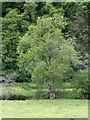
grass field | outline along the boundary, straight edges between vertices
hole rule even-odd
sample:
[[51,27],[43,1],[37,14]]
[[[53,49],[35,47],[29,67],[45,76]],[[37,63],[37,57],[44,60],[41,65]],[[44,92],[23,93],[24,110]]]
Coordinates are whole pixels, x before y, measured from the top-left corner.
[[2,118],[88,118],[88,100],[32,100],[18,101],[14,100],[16,101],[10,101],[6,100],[4,101],[0,101],[0,106],[2,109]]

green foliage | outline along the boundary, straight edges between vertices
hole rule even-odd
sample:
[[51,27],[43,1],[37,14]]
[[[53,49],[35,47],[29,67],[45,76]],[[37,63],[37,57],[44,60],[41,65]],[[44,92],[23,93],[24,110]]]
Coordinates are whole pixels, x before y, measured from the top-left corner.
[[59,14],[59,13],[63,14],[64,12],[63,13],[64,9],[63,11],[62,7],[60,7],[60,4],[62,3],[58,3],[58,7],[53,5],[56,3],[45,2],[47,3],[43,6],[43,9],[42,9],[45,14],[48,14],[48,16],[53,16],[53,14]]
[[76,44],[76,49],[81,52],[81,55],[84,55],[85,58],[85,54],[88,53],[89,50],[87,49],[89,49],[88,46],[89,48],[88,43],[89,42],[88,39],[89,30],[88,21],[88,12],[89,11],[83,9],[79,10],[74,18],[73,24],[72,22],[69,28],[69,32],[71,36],[75,36],[76,37],[76,41],[77,45]]
[[21,13],[25,10],[23,10],[24,8],[24,2],[2,2],[2,16],[5,17],[8,13],[10,9],[10,8],[15,9],[19,10],[17,11]]
[[17,44],[19,40],[20,32],[18,26],[18,22],[20,19],[20,14],[18,14],[17,10],[14,9],[10,11],[5,17],[6,18],[2,18],[2,32],[3,30],[2,37],[2,47],[3,45],[2,50],[3,57],[2,55],[3,66],[4,70],[5,68],[8,69],[16,69],[17,54],[16,51]]
[[88,75],[88,69],[84,69],[86,70],[81,70],[78,72],[74,74],[74,78],[73,79],[72,84],[77,90],[81,88],[81,92],[84,93],[88,93],[89,82]]
[[15,79],[16,82],[31,82],[31,74],[30,74],[26,71],[21,70],[23,71],[18,70],[17,73],[17,77]]
[[[0,99],[6,100],[4,99],[9,100],[21,100],[32,99],[35,95],[35,91],[32,91],[29,87],[29,90],[24,89],[22,84],[16,84],[13,86],[8,86],[1,88],[0,89],[1,93],[0,91]],[[26,85],[24,84],[26,87],[27,85],[26,83]],[[3,90],[3,94],[2,92]]]
[[[11,86],[7,85],[8,86],[2,86],[4,87],[0,88],[0,99],[5,100],[5,99],[10,100],[19,100],[34,99],[49,99],[49,95],[47,91],[49,91],[44,89],[40,91],[41,90],[37,89],[37,84],[33,83],[29,83],[25,82],[22,83],[16,83],[12,86],[11,84]],[[82,94],[81,89],[79,90],[74,90],[71,88],[65,87],[67,88],[63,89],[63,87],[58,91],[57,89],[56,94],[56,99],[65,99],[63,98],[70,99],[78,99],[82,98]],[[66,83],[62,83],[65,85],[66,86]],[[84,98],[85,100],[85,97]]]
[[23,88],[28,89],[29,89],[29,85],[25,85],[24,82],[31,82],[29,83],[35,82],[37,90],[36,95],[34,93],[34,97],[39,98],[40,98],[40,94],[41,94],[48,91],[48,85],[53,84],[56,90],[56,91],[60,91],[64,87],[61,82],[69,82],[70,86],[68,88],[68,84],[66,89],[70,89],[77,90],[77,92],[75,95],[71,91],[72,96],[69,95],[67,91],[63,91],[65,95],[66,97],[78,98],[81,97],[81,93],[83,94],[87,94],[88,92],[89,81],[88,80],[88,69],[87,71],[88,65],[88,52],[89,54],[88,45],[88,37],[89,31],[88,20],[88,16],[90,13],[89,7],[89,3],[83,2],[28,2],[24,3],[16,2],[15,3],[11,2],[3,2],[2,5],[2,16],[0,20],[2,21],[2,41],[0,47],[0,51],[2,48],[2,56],[1,54],[2,59],[1,63],[2,62],[2,68],[6,75],[9,72],[13,73],[12,72],[16,70],[16,71],[18,75],[15,80],[17,81],[15,82],[23,82]]
[[[66,99],[81,99],[82,97],[82,93],[80,91],[76,91],[75,89],[75,91],[71,90],[67,89],[69,90],[59,91],[58,91],[56,95],[57,99],[63,99],[61,98]],[[83,99],[85,99],[84,97]]]
[[26,2],[24,6],[25,8],[25,14],[29,17],[28,21],[29,19],[32,23],[33,22],[36,20],[36,16],[37,12],[36,10],[37,4],[34,2]]
[[[31,25],[29,26],[29,30],[22,38],[20,42],[19,41],[18,52],[19,55],[18,62],[19,60],[18,65],[21,71],[22,70],[31,73],[32,77],[32,81],[34,81],[38,84],[38,88],[41,89],[42,89],[43,84],[47,82],[51,84],[51,79],[53,79],[56,84],[56,85],[60,85],[59,82],[63,81],[65,77],[65,73],[66,73],[71,69],[72,72],[72,69],[70,68],[71,64],[71,61],[74,65],[78,63],[79,63],[79,58],[77,57],[77,53],[74,48],[73,44],[74,44],[72,39],[70,38],[69,37],[66,41],[61,32],[61,31],[64,27],[65,23],[63,20],[63,17],[64,16],[55,14],[53,17],[47,17],[45,16],[41,18],[38,18],[37,23],[36,25]],[[67,74],[66,75],[67,77]]]

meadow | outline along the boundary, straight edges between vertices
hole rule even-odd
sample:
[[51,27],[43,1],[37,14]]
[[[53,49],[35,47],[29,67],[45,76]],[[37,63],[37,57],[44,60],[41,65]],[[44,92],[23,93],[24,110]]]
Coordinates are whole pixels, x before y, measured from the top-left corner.
[[13,100],[15,101],[11,100],[13,101],[7,100],[1,100],[0,103],[1,108],[2,118],[88,118],[88,100],[77,100],[59,99],[57,100],[26,100],[22,101],[20,100],[21,101]]

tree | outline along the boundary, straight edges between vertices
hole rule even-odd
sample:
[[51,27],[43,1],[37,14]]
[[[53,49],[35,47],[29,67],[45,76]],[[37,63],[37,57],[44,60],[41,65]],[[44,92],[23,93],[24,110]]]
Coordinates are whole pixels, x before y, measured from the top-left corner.
[[2,2],[2,17],[5,17],[8,13],[10,9],[17,9],[19,13],[23,13],[24,9],[24,4],[26,3],[22,2]]
[[[31,25],[29,26],[29,30],[22,38],[20,42],[19,41],[18,52],[19,55],[18,62],[19,69],[26,71],[29,73],[31,73],[32,79],[32,81],[36,82],[39,89],[43,89],[44,83],[47,83],[51,86],[50,91],[50,98],[54,98],[55,96],[55,90],[57,87],[60,88],[60,83],[64,80],[65,76],[64,76],[67,72],[71,70],[72,72],[71,65],[71,61],[73,64],[77,64],[79,61],[78,56],[77,58],[77,53],[74,49],[73,40],[70,38],[69,37],[66,41],[65,38],[63,36],[62,32],[61,32],[64,27],[65,23],[66,24],[64,20],[63,22],[63,16],[59,14],[54,14],[53,17],[50,17],[44,16],[41,18],[39,17],[36,25]],[[48,86],[46,86],[46,89],[48,89]]]
[[89,84],[90,84],[88,76],[88,69],[83,69],[85,70],[79,70],[78,72],[74,72],[73,78],[71,83],[72,83],[73,86],[76,90],[77,92],[78,90],[81,91],[81,98],[88,98],[89,96]]
[[88,16],[88,12],[89,11],[85,10],[82,9],[78,11],[76,15],[72,24],[70,25],[69,29],[68,33],[69,31],[69,34],[76,37],[76,41],[77,45],[76,47],[77,51],[80,51],[81,53],[82,56],[83,54],[85,58],[86,53],[87,55],[89,51],[88,46],[88,41],[89,43],[88,37],[89,31]]
[[17,59],[16,61],[17,55],[16,51],[18,40],[19,42],[19,36],[21,36],[19,29],[19,28],[18,24],[21,18],[21,16],[16,9],[10,9],[9,13],[3,18],[2,19],[2,32],[3,30],[2,35],[2,56],[3,54],[2,59],[3,65],[3,69],[16,69],[16,63]]

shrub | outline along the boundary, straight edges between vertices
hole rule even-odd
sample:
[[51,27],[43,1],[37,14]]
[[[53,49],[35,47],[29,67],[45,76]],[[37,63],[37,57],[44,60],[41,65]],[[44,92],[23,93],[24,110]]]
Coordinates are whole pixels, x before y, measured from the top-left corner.
[[17,74],[18,74],[16,78],[15,79],[16,82],[30,82],[31,80],[31,74],[29,74],[25,71],[18,71]]
[[68,90],[67,91],[65,90],[63,91],[57,91],[56,96],[56,98],[60,98],[59,99],[61,98],[72,99],[81,99],[81,92],[80,91]]
[[33,95],[34,97],[34,92],[30,91],[26,91],[26,90],[20,87],[14,86],[15,87],[9,86],[11,87],[3,87],[1,91],[3,91],[1,95],[0,93],[0,100],[21,100],[32,99]]

